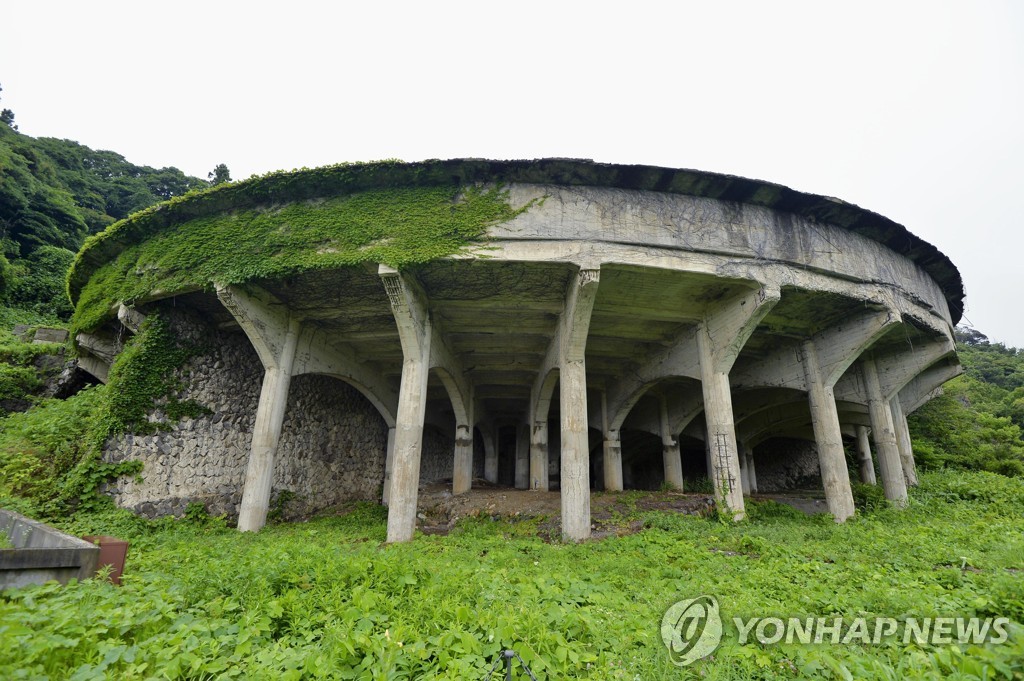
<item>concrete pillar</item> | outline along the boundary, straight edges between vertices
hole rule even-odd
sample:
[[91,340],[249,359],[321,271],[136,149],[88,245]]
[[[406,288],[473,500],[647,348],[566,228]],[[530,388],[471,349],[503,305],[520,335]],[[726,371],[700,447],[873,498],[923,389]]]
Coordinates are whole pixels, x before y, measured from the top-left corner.
[[395,439],[387,529],[387,542],[411,541],[415,530],[423,429],[433,333],[426,305],[413,285],[392,268],[381,264],[379,273],[390,302],[398,331],[404,358],[396,417]]
[[660,402],[660,433],[662,441],[663,453],[664,481],[667,485],[678,490],[683,490],[683,478],[679,442],[673,438],[670,430],[666,400],[661,397]]
[[498,480],[498,466],[499,462],[498,455],[498,431],[497,427],[489,427],[485,430],[481,430],[485,452],[484,478],[488,483],[496,484]]
[[711,463],[711,477],[719,510],[737,520],[745,518],[745,512],[740,477],[740,469],[728,373],[717,369],[715,365],[710,340],[706,329],[699,329],[697,334],[708,441]]
[[538,420],[533,425],[531,434],[530,451],[530,488],[536,491],[549,491],[548,452],[547,444],[548,440],[548,426],[545,414],[543,420]]
[[280,437],[287,401],[292,369],[298,337],[299,325],[297,321],[291,321],[276,366],[266,366],[257,409],[244,485],[239,512],[238,529],[242,531],[257,531],[264,526],[269,508],[274,468],[274,460]]
[[382,494],[382,504],[388,506],[390,495],[390,489],[394,459],[395,427],[389,427],[387,435],[385,470]]
[[705,421],[702,425],[702,430],[704,438],[705,470],[706,474],[706,478],[710,481],[714,479],[711,451],[711,444],[706,421],[706,414],[705,416]]
[[885,496],[893,505],[900,507],[907,505],[907,489],[892,419],[891,409],[882,395],[875,360],[868,358],[861,362],[862,373],[868,398],[868,403],[873,435],[878,456],[880,472]]
[[516,430],[515,488],[518,489],[528,489],[530,476],[529,468],[530,458],[530,445],[529,426],[525,424],[520,424]]
[[607,431],[603,445],[603,463],[605,491],[624,491],[623,478],[621,444],[619,437],[619,431]]
[[898,393],[889,400],[889,402],[903,470],[908,486],[917,486],[918,482],[909,428]]
[[805,341],[802,347],[803,360],[814,433],[818,451],[820,472],[829,510],[836,522],[843,522],[854,514],[854,504],[844,450],[840,423],[832,386],[823,377],[819,363],[817,350],[813,341]]
[[421,340],[427,348],[422,357],[405,359],[403,366],[396,426],[394,462],[388,520],[387,542],[398,542],[412,540],[415,528],[423,428],[425,413],[428,377],[429,333]]
[[741,489],[744,496],[750,496],[750,483],[748,466],[746,458],[744,454],[742,445],[738,443],[739,451]]
[[860,477],[861,483],[873,485],[877,484],[876,476],[871,451],[868,432],[868,427],[861,425],[855,426],[857,442],[857,448],[859,464]]
[[453,473],[453,486],[452,493],[456,495],[466,493],[471,489],[473,473],[473,453],[474,447],[472,426],[468,424],[461,424],[456,427]]
[[560,369],[561,462],[561,503],[563,536],[567,539],[576,541],[588,538],[590,534],[590,500],[588,423],[585,364],[582,360],[562,362]]
[[741,445],[744,458],[746,462],[747,473],[750,492],[752,495],[758,493],[756,473],[756,469],[754,459],[753,450],[745,445]]

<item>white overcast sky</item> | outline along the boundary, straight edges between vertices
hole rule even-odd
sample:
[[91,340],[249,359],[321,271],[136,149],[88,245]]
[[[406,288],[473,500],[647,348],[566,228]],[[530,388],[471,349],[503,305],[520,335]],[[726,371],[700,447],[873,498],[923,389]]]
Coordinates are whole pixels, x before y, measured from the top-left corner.
[[0,13],[0,97],[26,135],[70,138],[94,148],[114,150],[136,164],[178,168],[203,178],[218,163],[227,163],[235,180],[272,170],[374,159],[570,157],[707,170],[772,181],[798,190],[834,196],[886,215],[944,251],[960,268],[968,293],[966,320],[993,339],[1024,348],[1024,219],[1024,1],[736,2],[407,2],[132,2],[10,0]]

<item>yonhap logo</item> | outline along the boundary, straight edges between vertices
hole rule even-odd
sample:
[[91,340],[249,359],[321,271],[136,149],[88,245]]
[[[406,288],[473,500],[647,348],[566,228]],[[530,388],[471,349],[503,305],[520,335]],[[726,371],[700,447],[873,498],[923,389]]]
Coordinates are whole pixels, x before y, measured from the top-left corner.
[[669,652],[671,661],[678,666],[685,666],[711,654],[720,644],[722,636],[722,622],[717,601],[712,596],[700,596],[693,599],[680,601],[672,605],[666,612],[662,620],[661,629],[662,638]]

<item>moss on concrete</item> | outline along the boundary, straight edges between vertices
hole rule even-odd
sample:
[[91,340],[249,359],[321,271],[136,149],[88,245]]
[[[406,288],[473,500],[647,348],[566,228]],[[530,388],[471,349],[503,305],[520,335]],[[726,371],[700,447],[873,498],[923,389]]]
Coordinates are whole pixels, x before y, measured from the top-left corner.
[[[276,278],[307,270],[336,267],[378,261],[398,268],[456,254],[484,235],[488,226],[511,219],[520,212],[508,205],[506,192],[497,187],[443,185],[439,186],[384,188],[324,199],[315,198],[275,205],[254,207],[195,217],[155,232],[148,238],[128,245],[113,259],[94,270],[80,290],[72,326],[74,332],[95,328],[111,315],[116,305],[205,287],[213,282],[235,284],[262,278]],[[119,222],[111,232],[125,231],[130,226]]]

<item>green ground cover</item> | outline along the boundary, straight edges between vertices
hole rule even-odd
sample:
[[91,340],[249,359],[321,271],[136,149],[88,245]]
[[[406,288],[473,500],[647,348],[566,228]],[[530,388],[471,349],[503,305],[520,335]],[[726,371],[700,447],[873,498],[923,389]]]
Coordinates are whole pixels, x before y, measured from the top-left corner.
[[[271,525],[258,534],[241,534],[193,511],[191,520],[142,521],[123,511],[85,514],[63,526],[72,533],[117,533],[133,542],[123,588],[93,581],[62,587],[51,585],[4,592],[0,598],[0,666],[9,678],[132,679],[483,678],[502,648],[515,648],[540,678],[638,679],[685,678],[1024,678],[1024,482],[986,473],[925,473],[906,512],[877,507],[837,526],[827,516],[807,517],[771,502],[752,504],[751,518],[739,524],[669,513],[632,511],[646,526],[638,533],[575,545],[546,543],[537,537],[537,520],[465,519],[450,536],[419,536],[407,545],[385,545],[386,513],[374,505],[304,523]],[[705,594],[717,597],[724,618],[759,616],[1010,617],[1009,640],[1002,644],[929,646],[895,641],[864,645],[739,643],[737,629],[727,623],[723,645],[709,658],[682,669],[671,665],[659,632],[661,616],[674,601]]]

